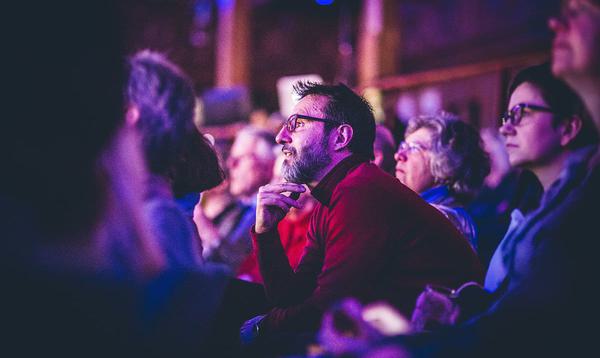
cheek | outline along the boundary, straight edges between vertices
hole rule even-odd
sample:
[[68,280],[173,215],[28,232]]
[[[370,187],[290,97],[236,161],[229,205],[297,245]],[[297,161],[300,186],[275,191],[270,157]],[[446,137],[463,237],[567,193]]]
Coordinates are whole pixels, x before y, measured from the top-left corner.
[[424,158],[419,158],[417,159],[411,159],[407,162],[406,171],[407,180],[414,184],[417,184],[426,181],[430,174],[429,166]]
[[242,182],[240,181],[245,181],[247,177],[251,176],[253,168],[251,163],[245,160],[239,163],[238,163],[236,167],[231,171],[232,175],[237,181]]
[[511,166],[515,166],[519,164],[521,159],[525,156],[526,157],[528,152],[530,151],[525,144],[516,148],[508,148],[507,150],[509,162]]
[[598,55],[600,52],[600,29],[591,26],[583,25],[578,29],[574,29],[570,38],[571,48],[572,48],[575,65],[583,69],[595,64],[597,65],[597,62],[593,62],[594,60],[598,60]]
[[525,160],[533,162],[536,162],[553,154],[560,148],[560,138],[549,127],[545,130],[531,133],[525,138],[525,137],[521,140],[519,148],[511,153],[510,157],[511,161]]
[[423,177],[428,175],[430,171],[429,169],[428,160],[425,158],[420,158],[417,160],[413,160],[411,164],[412,169],[411,171],[413,172],[414,176]]
[[571,43],[572,54],[573,58],[572,57],[573,65],[577,68],[575,69],[580,69],[585,66],[586,59],[589,57],[588,50],[585,45],[585,39],[579,34],[574,37]]
[[529,147],[530,148],[531,156],[535,156],[535,159],[545,157],[555,152],[560,149],[559,139],[555,137],[547,137],[535,142],[531,143]]

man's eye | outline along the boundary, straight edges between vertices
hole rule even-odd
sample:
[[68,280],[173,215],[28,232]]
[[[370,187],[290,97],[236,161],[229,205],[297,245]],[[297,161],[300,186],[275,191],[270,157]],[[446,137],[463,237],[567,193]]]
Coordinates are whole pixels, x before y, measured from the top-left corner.
[[301,127],[305,125],[306,124],[302,121],[298,120],[296,124],[296,127]]

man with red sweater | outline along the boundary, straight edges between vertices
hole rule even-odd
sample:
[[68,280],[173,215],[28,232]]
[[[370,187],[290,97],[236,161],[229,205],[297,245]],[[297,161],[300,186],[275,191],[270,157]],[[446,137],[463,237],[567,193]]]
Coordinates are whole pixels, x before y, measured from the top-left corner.
[[[373,157],[375,123],[370,105],[346,86],[299,82],[294,88],[301,99],[277,136],[285,157],[282,169],[286,182],[261,187],[257,196],[257,215],[252,234],[254,247],[268,298],[275,307],[265,315],[250,320],[241,328],[242,341],[251,342],[258,337],[271,337],[283,334],[314,331],[318,329],[322,313],[332,304],[344,297],[353,296],[364,302],[383,300],[390,302],[409,317],[417,296],[428,283],[455,287],[466,281],[482,281],[482,271],[478,260],[468,243],[445,217],[397,180],[369,162]],[[277,225],[291,208],[300,206],[294,197],[306,191],[305,184],[318,202],[310,221],[304,253],[296,271],[290,267],[277,231]]]

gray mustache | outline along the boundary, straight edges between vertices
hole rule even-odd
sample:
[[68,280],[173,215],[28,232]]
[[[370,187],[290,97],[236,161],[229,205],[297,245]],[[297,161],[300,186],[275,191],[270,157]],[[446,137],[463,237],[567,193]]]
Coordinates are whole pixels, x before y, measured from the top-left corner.
[[284,144],[282,148],[282,151],[288,151],[292,153],[294,155],[298,154],[297,153],[295,148],[288,144]]

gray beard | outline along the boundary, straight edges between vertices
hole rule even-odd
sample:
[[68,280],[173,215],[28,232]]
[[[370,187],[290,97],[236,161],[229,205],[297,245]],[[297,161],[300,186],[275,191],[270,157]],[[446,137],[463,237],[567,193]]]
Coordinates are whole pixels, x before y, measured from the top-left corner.
[[289,182],[301,184],[307,184],[313,182],[318,174],[331,163],[331,158],[325,149],[325,145],[307,147],[302,157],[298,157],[297,151],[293,147],[289,146],[284,148],[292,153],[292,159],[291,163],[287,158],[282,164],[282,175],[285,180]]

